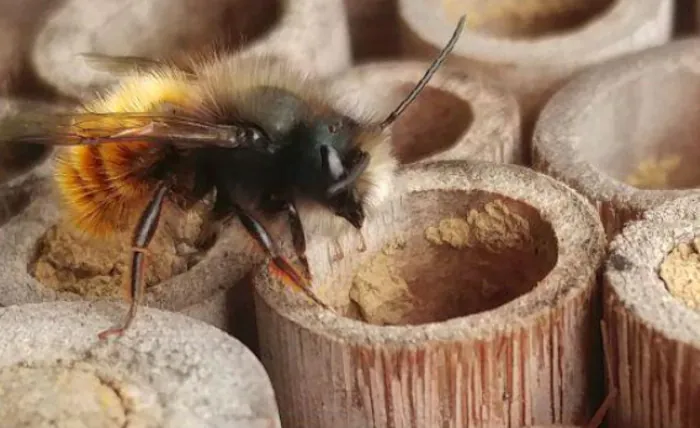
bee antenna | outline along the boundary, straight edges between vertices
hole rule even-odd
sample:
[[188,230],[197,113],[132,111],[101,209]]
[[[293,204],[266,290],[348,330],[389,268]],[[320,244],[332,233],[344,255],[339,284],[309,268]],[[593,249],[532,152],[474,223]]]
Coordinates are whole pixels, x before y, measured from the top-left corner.
[[450,39],[437,56],[423,76],[410,93],[388,117],[384,121],[380,123],[379,128],[384,129],[393,123],[403,112],[417,97],[427,84],[451,52],[460,36],[465,24],[466,19],[466,15],[462,15]]

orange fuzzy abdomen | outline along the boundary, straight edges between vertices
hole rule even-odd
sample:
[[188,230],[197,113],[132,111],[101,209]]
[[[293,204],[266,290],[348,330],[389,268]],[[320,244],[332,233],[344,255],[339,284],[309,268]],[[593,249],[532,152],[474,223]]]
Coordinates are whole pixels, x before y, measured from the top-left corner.
[[78,146],[64,149],[58,159],[55,178],[64,201],[69,219],[81,230],[95,236],[102,236],[123,231],[134,224],[135,216],[139,215],[153,191],[156,182],[148,177],[148,171],[161,157],[159,151],[153,152],[153,147],[145,143],[136,142],[127,144],[119,143],[112,143],[95,146]]
[[[61,149],[56,168],[55,179],[65,204],[69,219],[81,230],[94,235],[108,235],[116,231],[121,232],[133,226],[152,193],[157,182],[148,175],[156,163],[162,160],[164,152],[152,144],[137,141],[116,143],[85,146],[74,146]],[[97,100],[90,106],[89,111],[100,113],[123,112],[147,112],[157,110],[164,102],[183,107],[198,103],[198,98],[186,76],[176,70],[160,70],[134,76],[125,80],[112,92],[105,97]],[[108,131],[118,122],[107,117],[100,119],[103,131]]]

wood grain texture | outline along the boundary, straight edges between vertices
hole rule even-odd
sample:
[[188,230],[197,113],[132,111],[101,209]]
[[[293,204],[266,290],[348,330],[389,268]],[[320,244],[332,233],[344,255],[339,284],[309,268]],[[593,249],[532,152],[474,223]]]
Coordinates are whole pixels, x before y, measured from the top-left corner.
[[[315,280],[315,292],[338,312],[320,310],[300,295],[284,291],[265,269],[256,272],[256,307],[261,359],[272,379],[285,427],[326,427],[518,427],[529,424],[586,423],[598,403],[591,403],[589,396],[601,382],[595,302],[597,268],[603,257],[605,237],[596,212],[583,198],[549,177],[512,165],[445,161],[411,165],[401,171],[393,200],[367,223],[364,230],[365,252],[356,251],[360,239],[353,233],[342,237],[340,243],[346,255],[341,261],[332,261],[332,242],[318,237],[309,242],[308,257]],[[358,268],[398,236],[408,236],[407,247],[417,245],[425,227],[445,216],[462,214],[494,201],[508,201],[508,207],[525,216],[534,236],[550,244],[539,249],[528,265],[547,266],[543,277],[517,297],[485,311],[477,311],[447,319],[437,308],[432,322],[386,325],[370,324],[348,316],[350,282]],[[438,298],[449,301],[459,298],[461,276],[470,270],[464,268],[416,289],[416,293],[443,290]],[[419,265],[419,272],[425,276],[449,267],[448,252],[428,262],[418,248],[406,265]],[[499,269],[508,271],[521,261],[514,255]],[[521,285],[511,280],[500,285],[509,291]],[[475,250],[461,263],[480,254]],[[552,254],[552,265],[545,264]]]
[[466,12],[468,19],[467,27],[447,63],[467,70],[472,74],[492,78],[515,92],[522,107],[525,137],[529,140],[538,113],[554,92],[574,74],[590,66],[615,57],[666,43],[671,37],[673,22],[673,0],[656,0],[640,3],[634,0],[620,0],[613,2],[607,0],[583,1],[574,0],[509,2],[504,0],[484,2],[476,0],[444,0],[431,2],[420,0],[399,0],[402,51],[409,56],[432,57],[447,41],[459,16]]
[[[690,241],[700,234],[700,225],[697,221],[697,207],[687,202],[697,201],[697,196],[667,203],[647,214],[646,219],[629,223],[612,242],[604,276],[604,314],[612,347],[613,370],[619,393],[610,412],[608,422],[612,426],[640,428],[662,427],[675,428],[698,427],[700,423],[697,399],[700,395],[700,329],[700,314],[670,294],[657,270],[669,252],[679,244]],[[683,213],[683,206],[689,209]]]
[[553,97],[541,113],[533,137],[533,168],[549,174],[575,188],[597,206],[608,235],[611,239],[628,221],[639,219],[644,212],[674,198],[698,192],[697,188],[700,178],[693,160],[698,148],[695,128],[691,125],[697,115],[696,100],[700,92],[700,40],[690,39],[675,42],[610,62],[581,74]]

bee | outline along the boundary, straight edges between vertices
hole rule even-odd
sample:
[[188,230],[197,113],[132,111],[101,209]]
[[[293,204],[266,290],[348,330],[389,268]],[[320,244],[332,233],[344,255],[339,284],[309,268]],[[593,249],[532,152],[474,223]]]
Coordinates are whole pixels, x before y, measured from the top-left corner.
[[[279,273],[324,307],[307,286],[311,276],[305,255],[306,241],[298,207],[301,202],[315,203],[358,230],[362,228],[368,208],[379,206],[388,195],[397,163],[390,145],[390,126],[416,98],[453,49],[466,22],[462,16],[451,38],[410,93],[384,120],[362,119],[352,111],[341,111],[335,106],[321,83],[294,69],[283,60],[265,57],[217,56],[180,65],[154,59],[84,54],[95,65],[128,72],[115,87],[68,114],[25,110],[5,119],[0,125],[0,141],[56,146],[55,182],[74,225],[91,235],[103,237],[117,232],[130,231],[132,250],[127,295],[130,305],[122,323],[99,333],[99,339],[122,334],[130,327],[142,300],[144,267],[150,243],[160,223],[164,205],[186,209],[212,192],[215,196],[211,213],[220,224],[236,218],[266,253],[274,272]],[[306,272],[302,273],[284,256],[260,220],[253,213],[253,208],[272,215],[286,215],[295,251]]]

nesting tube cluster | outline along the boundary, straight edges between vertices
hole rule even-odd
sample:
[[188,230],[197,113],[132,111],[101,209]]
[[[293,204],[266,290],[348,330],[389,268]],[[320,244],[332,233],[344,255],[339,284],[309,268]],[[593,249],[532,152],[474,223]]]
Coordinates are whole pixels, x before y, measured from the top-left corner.
[[339,71],[350,65],[351,56],[345,9],[342,0],[278,0],[252,1],[215,0],[202,7],[200,2],[191,0],[154,0],[125,4],[117,0],[102,1],[69,0],[52,15],[38,35],[31,54],[32,62],[39,77],[67,95],[80,98],[92,95],[94,91],[116,82],[122,75],[110,69],[104,70],[93,66],[82,57],[82,53],[93,53],[175,59],[183,55],[201,55],[204,45],[225,52],[235,51],[238,55],[261,54],[284,57],[298,65],[325,75]]
[[484,2],[476,0],[443,0],[439,2],[428,2],[421,0],[398,0],[402,29],[402,46],[406,54],[422,57],[433,56],[448,37],[451,25],[464,13],[468,18],[467,28],[455,48],[452,64],[474,74],[479,74],[498,81],[517,95],[522,108],[526,134],[528,139],[540,110],[552,94],[577,72],[615,57],[669,42],[673,26],[673,0],[656,0],[640,3],[633,0],[595,0],[591,1],[563,0],[540,2],[525,1],[513,2],[503,0]]
[[[150,0],[138,2],[67,0],[48,6],[36,25],[18,21],[18,30],[7,34],[15,46],[0,56],[15,58],[20,66],[0,66],[0,94],[27,68],[72,107],[120,80],[127,68],[88,61],[81,52],[176,61],[214,49],[224,57],[258,55],[284,58],[317,79],[339,104],[354,103],[385,118],[406,96],[450,37],[459,15],[467,13],[466,28],[445,65],[393,126],[390,143],[400,166],[387,203],[368,215],[361,231],[346,227],[337,237],[319,234],[302,208],[313,291],[330,309],[312,302],[271,274],[263,254],[237,221],[207,237],[203,202],[174,226],[157,232],[145,274],[145,301],[130,332],[116,340],[98,341],[96,333],[119,322],[125,311],[121,296],[130,246],[83,238],[67,225],[53,187],[51,150],[25,146],[12,153],[0,145],[0,307],[0,420],[17,425],[53,421],[90,426],[161,426],[325,428],[482,427],[597,427],[605,413],[611,426],[690,428],[700,425],[692,400],[700,393],[696,373],[700,296],[700,194],[694,164],[700,40],[671,41],[673,0],[557,0],[548,2],[375,0],[214,0],[204,8],[193,0]],[[290,257],[292,242],[286,222],[271,220],[267,228]],[[16,101],[8,96],[0,104],[0,120],[12,113]],[[230,337],[245,333],[255,346]]]
[[[62,221],[51,181],[54,160],[38,156],[25,167],[11,158],[13,170],[3,167],[2,208],[0,242],[3,307],[0,313],[0,329],[4,332],[0,345],[0,417],[8,426],[58,424],[62,426],[224,427],[280,428],[275,396],[268,377],[255,355],[237,340],[218,329],[228,327],[227,298],[238,291],[232,287],[258,257],[247,237],[236,228],[207,253],[206,261],[184,259],[179,253],[182,242],[156,238],[155,260],[145,277],[166,282],[149,290],[146,304],[182,314],[165,313],[153,308],[141,308],[132,333],[113,341],[100,342],[95,334],[121,320],[125,306],[97,300],[120,299],[127,249],[111,248],[100,240],[91,248],[56,225]],[[350,55],[344,7],[341,1],[248,2],[246,13],[241,13],[242,1],[216,1],[206,7],[187,1],[153,1],[133,3],[68,1],[55,6],[27,48],[26,61],[46,84],[67,98],[67,108],[74,107],[70,98],[85,98],[123,77],[117,70],[102,70],[86,63],[78,54],[92,52],[168,59],[178,53],[206,45],[236,44],[242,34],[248,43],[238,53],[282,55],[304,67],[312,67],[320,76],[339,71],[349,66]],[[190,236],[199,225],[196,219],[185,219],[180,235]],[[4,117],[17,109],[9,97],[1,112]]]

